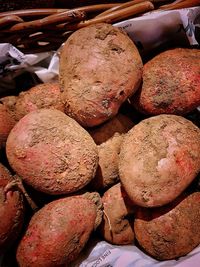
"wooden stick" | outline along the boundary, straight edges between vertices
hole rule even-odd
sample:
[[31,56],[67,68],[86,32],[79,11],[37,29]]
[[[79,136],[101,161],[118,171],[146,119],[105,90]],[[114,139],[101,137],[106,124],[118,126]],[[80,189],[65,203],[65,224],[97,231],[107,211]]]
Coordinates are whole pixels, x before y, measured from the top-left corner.
[[[131,5],[137,4],[145,1],[143,0],[132,0],[134,1],[129,1],[118,5],[106,10],[103,12],[97,15],[96,18],[99,17],[101,17],[105,15],[114,11],[116,11],[122,9],[126,7],[133,6]],[[169,0],[149,0],[150,2],[155,3],[165,2],[169,2]],[[179,1],[185,1],[183,0],[176,0]]]
[[0,28],[4,28],[4,27],[13,25],[14,24],[23,22],[23,19],[15,15],[11,15],[4,17],[0,18]]
[[72,24],[67,26],[67,30],[76,30],[80,28],[88,26],[93,24],[102,22],[111,23],[118,21],[119,21],[128,17],[138,14],[154,9],[154,5],[149,1],[144,1],[144,2],[133,5],[120,10],[114,11],[101,17],[95,18],[77,23],[76,24]]
[[69,22],[79,20],[81,20],[85,18],[85,13],[80,11],[73,11],[69,10],[61,13],[55,14],[45,17],[45,18],[27,22],[19,23],[18,24],[11,27],[8,31],[8,32],[12,32],[21,31],[32,29],[40,29],[45,26],[47,25],[51,25],[64,22]]
[[84,6],[71,9],[59,9],[55,8],[47,9],[43,8],[39,9],[40,8],[36,9],[18,10],[5,12],[1,12],[0,15],[0,17],[2,17],[10,15],[16,15],[22,17],[29,17],[46,16],[55,14],[60,13],[71,10],[72,11],[94,12],[96,12],[106,10],[111,8],[112,7],[117,6],[120,4],[118,3],[111,3],[109,4],[100,4]]
[[21,10],[17,10],[2,12],[0,14],[0,18],[3,17],[5,17],[11,15],[15,15],[21,17],[21,18],[26,17],[33,17],[42,16],[46,16],[50,15],[55,14],[69,10],[70,9],[61,9],[53,8],[49,9],[43,8],[39,8],[37,9],[31,9]]
[[106,10],[106,11],[103,12],[97,15],[95,18],[98,18],[110,13],[114,11],[120,10],[126,7],[128,7],[138,3],[144,2],[144,0],[132,0],[134,1],[129,1],[119,5]]
[[82,11],[89,13],[87,12],[96,12],[109,9],[111,8],[119,5],[119,3],[112,3],[108,4],[99,4],[86,6],[78,7],[71,10],[75,10]]
[[171,1],[172,2],[174,0],[150,0],[152,3],[159,3],[168,2],[169,3]]
[[186,1],[181,1],[179,2],[175,1],[175,2],[168,5],[164,5],[159,7],[159,9],[166,10],[171,10],[185,8],[191,7],[198,6],[200,5],[200,1],[198,0],[184,0]]

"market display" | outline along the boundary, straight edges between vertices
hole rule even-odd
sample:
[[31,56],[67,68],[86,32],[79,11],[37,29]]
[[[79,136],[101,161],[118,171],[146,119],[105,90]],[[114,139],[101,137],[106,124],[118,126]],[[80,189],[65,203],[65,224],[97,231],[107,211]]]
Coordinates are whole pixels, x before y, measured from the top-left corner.
[[[5,219],[0,221],[0,247],[4,252],[14,249],[16,260],[19,267],[47,267],[70,266],[84,251],[93,236],[97,235],[111,244],[136,246],[158,261],[173,259],[186,255],[200,244],[199,228],[200,224],[200,197],[199,193],[200,149],[199,109],[200,61],[198,49],[188,48],[168,48],[154,56],[149,60],[142,58],[136,45],[123,30],[106,23],[101,23],[88,26],[74,32],[60,49],[59,78],[55,83],[41,83],[18,95],[10,95],[0,99],[0,142],[2,163],[6,166],[0,165],[0,216]],[[17,181],[21,181],[26,189],[22,190]],[[33,197],[36,205],[29,206]],[[41,196],[35,198],[33,191]],[[40,203],[39,198],[45,198]]]

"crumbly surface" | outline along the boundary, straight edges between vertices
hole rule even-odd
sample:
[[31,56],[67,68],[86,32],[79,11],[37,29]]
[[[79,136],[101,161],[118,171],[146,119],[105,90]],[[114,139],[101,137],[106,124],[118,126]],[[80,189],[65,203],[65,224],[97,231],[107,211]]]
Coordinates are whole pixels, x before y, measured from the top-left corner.
[[0,147],[4,146],[6,142],[8,136],[11,130],[14,126],[16,122],[12,116],[12,115],[9,111],[5,105],[0,103]]
[[6,106],[6,107],[11,113],[14,117],[15,109],[16,102],[18,97],[16,96],[5,96],[7,97],[0,98],[0,103],[1,103]]
[[87,192],[82,195],[87,198],[93,202],[94,205],[95,203],[97,215],[96,218],[94,228],[95,231],[96,229],[100,224],[102,220],[103,210],[103,205],[100,194],[97,192]]
[[105,142],[98,146],[99,162],[95,177],[92,180],[90,184],[90,188],[93,190],[100,190],[112,185],[116,184],[119,180],[119,156],[121,144],[123,139],[123,135],[117,134],[114,135],[114,136]]
[[114,136],[114,134],[123,134],[127,132],[134,126],[134,122],[131,120],[126,116],[122,114],[118,113],[116,116],[102,124],[96,127],[90,128],[87,129],[90,134],[94,140],[97,145],[100,145],[108,140]]
[[200,50],[196,49],[176,48],[177,49],[168,50],[158,55],[144,65],[143,76],[143,84],[141,89],[133,96],[132,101],[139,110],[147,114],[164,114],[162,113],[183,115],[197,108],[200,104]]
[[18,246],[17,253],[17,261],[21,267],[29,266],[36,267],[41,267],[70,266],[69,263],[76,259],[88,240],[89,237],[94,228],[96,217],[96,206],[92,201],[83,196],[70,196],[72,197],[67,197],[51,202],[34,214],[24,235]]
[[113,117],[117,114],[119,108],[124,101],[138,89],[141,81],[143,64],[138,51],[132,40],[123,32],[118,28],[106,23],[99,23],[78,30],[69,37],[62,49],[60,57],[60,69],[59,71],[61,87],[63,91],[63,99],[65,103],[65,110],[68,115],[76,119],[81,125],[90,127],[98,125]]
[[42,83],[44,84],[40,84],[33,87],[27,91],[23,92],[20,93],[16,100],[15,109],[15,115],[17,120],[21,119],[24,116],[30,112],[38,109],[45,108],[50,108],[57,109],[64,112],[64,104],[61,99],[61,96],[60,87],[58,83]]
[[32,186],[37,190],[51,194],[62,194],[74,192],[84,187],[94,177],[98,163],[98,154],[97,147],[90,135],[75,121],[60,111],[51,109],[40,109],[28,114],[17,123],[9,136],[6,147],[6,151],[9,162],[12,167],[22,178],[25,182]]
[[134,239],[135,237],[133,228],[134,220],[134,212],[135,208],[133,203],[129,199],[127,195],[123,189],[120,183],[118,183],[107,190],[104,194],[102,198],[104,209],[104,213],[103,217],[102,222],[99,229],[102,236],[105,240],[113,244],[121,245],[132,244],[134,243]]
[[173,203],[169,205],[163,207],[152,209],[141,209],[136,212],[135,218],[134,229],[136,238],[145,251],[155,258],[159,260],[164,260],[175,259],[185,255],[192,251],[194,248],[200,244],[200,233],[199,229],[200,225],[200,192],[196,192],[184,198],[182,196]]
[[0,219],[1,217],[0,224],[0,251],[2,252],[9,248],[14,242],[18,236],[21,229],[22,228],[24,211],[23,202],[21,194],[17,190],[13,191],[8,191],[6,194],[4,191],[5,187],[11,182],[14,180],[6,168],[1,164],[0,165]]
[[119,168],[120,179],[129,197],[140,206],[148,207],[161,206],[172,201],[185,190],[186,187],[190,184],[200,171],[200,129],[188,120],[180,116],[172,115],[160,115],[149,118],[142,121],[131,129],[125,136],[123,140],[120,153]]

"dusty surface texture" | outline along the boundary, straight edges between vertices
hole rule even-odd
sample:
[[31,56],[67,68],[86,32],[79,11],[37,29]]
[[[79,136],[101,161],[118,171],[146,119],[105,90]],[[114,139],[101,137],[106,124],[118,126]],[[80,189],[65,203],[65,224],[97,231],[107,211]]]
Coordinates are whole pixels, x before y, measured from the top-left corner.
[[95,205],[96,206],[96,210],[97,214],[94,227],[94,230],[96,230],[96,229],[100,224],[102,220],[103,212],[103,205],[100,194],[97,192],[88,192],[82,195],[92,201]]
[[173,203],[169,205],[163,207],[152,209],[142,209],[137,212],[134,225],[135,235],[139,243],[148,253],[154,257],[159,260],[163,260],[174,259],[181,256],[185,255],[191,251],[200,244],[200,233],[199,229],[200,225],[200,192],[197,192],[190,195],[182,200],[182,197],[177,200]]
[[9,248],[10,245],[12,245],[18,236],[23,224],[23,217],[24,211],[22,195],[18,191],[14,190],[15,191],[9,191],[5,193],[5,189],[8,184],[14,180],[6,168],[1,164],[0,165],[0,219],[0,252],[2,252]]
[[1,103],[6,106],[7,110],[8,108],[9,110],[12,114],[15,112],[15,108],[16,102],[18,97],[16,96],[5,96],[7,97],[0,98],[0,103]]
[[99,190],[115,184],[119,181],[119,156],[121,144],[123,139],[123,135],[117,134],[114,135],[114,136],[105,142],[98,146],[99,162],[95,177],[92,180],[90,184],[90,188],[92,188],[92,190]]
[[83,196],[73,196],[71,197],[63,198],[52,202],[43,207],[43,208],[34,214],[24,235],[17,249],[17,260],[20,267],[42,267],[71,266],[67,264],[74,260],[75,260],[85,245],[90,235],[94,228],[96,216],[96,207],[92,201]]
[[24,181],[38,190],[51,194],[61,194],[74,192],[84,187],[94,177],[98,163],[98,154],[97,147],[90,135],[75,121],[60,111],[51,109],[41,109],[28,114],[19,121],[15,126],[9,136],[6,147],[6,151],[9,162],[13,169],[21,176]]
[[161,53],[144,65],[142,89],[137,92],[135,96],[133,96],[132,101],[137,109],[145,113],[154,115],[163,113],[174,114],[178,114],[180,115],[185,114],[197,108],[200,104],[200,50],[194,49],[190,49],[176,48],[178,49],[169,50]]
[[15,107],[16,119],[18,120],[20,119],[27,114],[32,111],[43,108],[52,108],[57,109],[64,112],[64,103],[62,103],[61,96],[60,88],[58,83],[43,83],[45,84],[40,84],[33,87],[27,91],[23,92],[20,93],[16,101]]
[[94,140],[96,144],[100,145],[101,144],[105,142],[109,139],[114,136],[115,133],[122,134],[127,132],[134,126],[134,122],[131,120],[126,116],[122,114],[118,113],[115,117],[96,127],[92,128],[88,128],[87,130],[90,134]]
[[151,207],[164,205],[173,200],[190,184],[197,175],[200,170],[200,130],[191,122],[182,117],[174,115],[159,115],[142,121],[131,129],[126,135],[123,140],[121,148],[119,164],[119,172],[121,181],[130,198],[139,205],[146,207]]
[[8,136],[11,130],[14,126],[16,122],[12,116],[12,115],[5,105],[0,103],[0,147],[4,146],[6,142]]
[[134,229],[133,231],[134,223],[134,215],[133,215],[135,208],[133,202],[132,204],[125,192],[122,188],[120,182],[107,190],[104,194],[102,198],[104,209],[104,213],[102,222],[99,229],[102,236],[105,240],[113,244],[122,245],[129,244],[133,244],[134,240]]
[[109,24],[99,23],[79,30],[72,34],[65,43],[62,49],[60,57],[60,81],[63,92],[63,98],[65,102],[65,109],[67,114],[75,119],[84,126],[92,127],[100,124],[117,114],[119,108],[124,101],[137,90],[141,81],[143,63],[136,47],[130,38],[126,34],[116,27]]

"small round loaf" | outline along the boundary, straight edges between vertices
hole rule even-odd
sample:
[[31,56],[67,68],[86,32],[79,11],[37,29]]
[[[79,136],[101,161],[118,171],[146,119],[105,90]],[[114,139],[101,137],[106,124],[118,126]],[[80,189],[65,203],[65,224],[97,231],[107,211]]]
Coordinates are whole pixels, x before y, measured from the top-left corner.
[[113,117],[117,114],[121,104],[137,90],[141,81],[143,64],[138,51],[133,41],[129,38],[127,34],[118,28],[106,23],[99,23],[78,30],[69,37],[62,48],[60,56],[60,81],[63,92],[63,100],[65,103],[65,112],[85,127],[92,127],[100,124]]
[[185,190],[185,189],[194,179],[200,170],[200,129],[190,121],[180,116],[172,115],[159,115],[144,120],[132,128],[124,137],[121,147],[119,163],[119,169],[120,179],[125,189],[131,200],[140,206],[149,207],[161,206],[172,201]]
[[120,182],[107,190],[104,194],[102,198],[103,205],[104,209],[104,213],[102,221],[99,229],[101,234],[105,240],[113,244],[122,245],[133,244],[135,236],[134,237],[134,232],[133,228],[134,224],[134,214],[135,207],[128,197],[126,193],[122,188]]
[[140,209],[136,212],[135,216],[134,229],[136,238],[144,250],[152,256],[159,260],[164,260],[175,259],[185,255],[192,251],[194,248],[200,244],[200,233],[199,229],[200,225],[200,192],[196,192],[184,198],[181,196],[175,201],[169,205],[158,208],[152,209]]
[[162,114],[171,114],[184,115],[198,107],[200,104],[200,50],[196,49],[177,48],[170,50],[161,53],[145,64],[143,72],[143,84],[141,89],[133,96],[131,101],[136,108],[143,113],[155,115]]
[[6,152],[10,165],[25,182],[33,187],[37,190],[50,194],[62,194],[74,192],[82,188],[91,181],[95,174],[98,163],[98,154],[97,147],[92,138],[77,122],[60,111],[53,109],[41,109],[29,113],[20,120],[15,126],[9,135],[6,146]]

